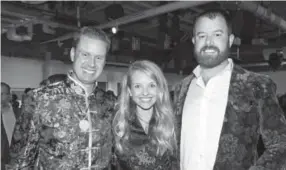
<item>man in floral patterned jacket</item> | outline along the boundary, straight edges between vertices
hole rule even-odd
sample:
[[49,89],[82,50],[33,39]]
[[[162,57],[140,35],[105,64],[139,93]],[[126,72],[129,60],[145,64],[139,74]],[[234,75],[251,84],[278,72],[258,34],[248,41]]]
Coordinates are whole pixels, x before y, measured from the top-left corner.
[[[269,77],[248,71],[234,64],[232,60],[228,59],[229,51],[234,39],[228,17],[224,12],[217,10],[210,10],[198,16],[194,23],[193,39],[195,56],[199,64],[194,70],[192,74],[187,77],[179,84],[175,88],[175,97],[174,109],[178,118],[178,143],[180,163],[181,170],[286,170],[286,121],[280,108],[276,96],[276,87],[273,81]],[[260,134],[261,135],[266,149],[263,154],[259,157],[257,153],[257,145]]]
[[29,102],[23,104],[22,113],[16,126],[11,149],[11,162],[7,165],[8,169],[30,169],[61,170],[75,170],[80,169],[99,170],[108,169],[111,158],[112,143],[111,122],[114,114],[115,96],[111,97],[102,90],[97,87],[96,80],[102,72],[106,59],[106,55],[110,46],[110,40],[104,32],[98,29],[91,27],[84,27],[80,31],[70,52],[70,56],[73,63],[73,69],[69,72],[66,80],[55,83],[33,90],[29,96],[30,98]]

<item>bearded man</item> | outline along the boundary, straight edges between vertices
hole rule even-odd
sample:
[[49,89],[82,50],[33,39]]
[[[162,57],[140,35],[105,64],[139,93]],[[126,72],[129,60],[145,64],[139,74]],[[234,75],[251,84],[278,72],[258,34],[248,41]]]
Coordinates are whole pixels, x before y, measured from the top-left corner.
[[[233,63],[232,59],[229,58],[229,51],[234,39],[231,29],[230,19],[223,11],[217,10],[210,10],[199,15],[195,20],[192,41],[194,45],[194,54],[199,65],[194,69],[192,74],[187,77],[176,86],[174,93],[175,97],[174,109],[178,118],[178,127],[179,131],[178,140],[180,167],[181,170],[273,170],[285,170],[286,150],[286,122],[276,96],[276,85],[268,76],[255,73],[248,71]],[[259,137],[261,135],[266,149],[262,155],[258,157],[257,146]]]

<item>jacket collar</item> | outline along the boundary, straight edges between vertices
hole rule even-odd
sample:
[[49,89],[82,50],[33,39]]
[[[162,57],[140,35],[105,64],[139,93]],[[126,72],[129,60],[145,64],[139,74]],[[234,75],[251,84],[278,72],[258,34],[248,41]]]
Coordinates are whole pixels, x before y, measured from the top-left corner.
[[[184,103],[187,93],[189,89],[190,84],[195,77],[195,76],[193,73],[188,76],[179,84],[179,89],[181,89],[177,92],[178,96],[175,104],[176,108],[176,115],[182,115],[182,109],[184,105]],[[241,67],[237,65],[233,64],[233,69],[231,75],[230,85],[230,89],[231,91],[232,82],[237,81],[237,79],[243,79],[243,76],[239,76],[245,74],[246,74],[249,72],[247,71]]]

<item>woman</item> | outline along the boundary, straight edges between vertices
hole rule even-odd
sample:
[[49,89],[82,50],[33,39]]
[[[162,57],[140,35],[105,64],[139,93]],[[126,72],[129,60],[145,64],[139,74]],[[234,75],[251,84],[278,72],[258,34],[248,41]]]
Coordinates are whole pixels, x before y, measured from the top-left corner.
[[160,68],[155,64],[146,60],[141,61],[136,61],[130,66],[126,76],[123,79],[121,93],[119,100],[119,108],[115,116],[113,123],[113,127],[115,138],[115,152],[117,163],[122,170],[163,170],[178,169],[176,161],[176,153],[175,120],[171,106],[167,82]]

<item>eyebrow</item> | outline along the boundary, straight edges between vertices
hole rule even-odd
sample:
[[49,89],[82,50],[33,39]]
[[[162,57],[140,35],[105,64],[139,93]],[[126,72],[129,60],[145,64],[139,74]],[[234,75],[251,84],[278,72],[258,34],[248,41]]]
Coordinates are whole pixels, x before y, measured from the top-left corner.
[[219,30],[215,30],[214,32],[219,32],[223,33],[225,32],[221,29],[217,29]]
[[205,33],[206,32],[197,32],[196,35],[197,35]]
[[[218,32],[223,33],[225,32],[221,29],[219,29],[212,32]],[[202,31],[198,32],[197,31],[196,35],[203,34],[206,32],[200,32]]]

